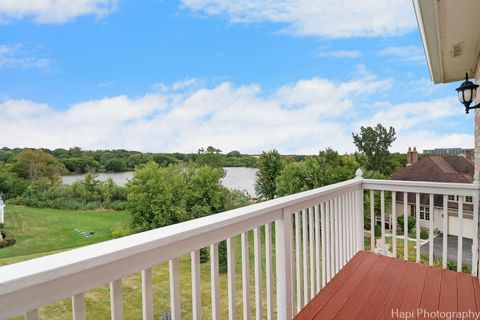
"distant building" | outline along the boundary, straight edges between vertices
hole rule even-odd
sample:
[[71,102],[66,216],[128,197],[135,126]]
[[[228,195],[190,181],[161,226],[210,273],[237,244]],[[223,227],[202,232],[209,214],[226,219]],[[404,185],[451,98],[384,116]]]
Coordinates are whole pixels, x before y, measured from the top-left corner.
[[474,149],[452,148],[437,148],[433,149],[429,149],[423,150],[423,154],[426,155],[433,155],[452,156],[457,156],[462,155],[469,159],[473,160],[474,156]]

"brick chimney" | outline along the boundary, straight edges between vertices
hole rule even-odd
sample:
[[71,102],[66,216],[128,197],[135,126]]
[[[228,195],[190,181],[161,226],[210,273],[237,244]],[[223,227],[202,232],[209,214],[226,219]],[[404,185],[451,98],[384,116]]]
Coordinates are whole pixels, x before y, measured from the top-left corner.
[[418,160],[418,153],[415,146],[414,148],[413,146],[413,151],[411,147],[410,146],[407,152],[407,165],[405,166],[409,166],[417,162]]

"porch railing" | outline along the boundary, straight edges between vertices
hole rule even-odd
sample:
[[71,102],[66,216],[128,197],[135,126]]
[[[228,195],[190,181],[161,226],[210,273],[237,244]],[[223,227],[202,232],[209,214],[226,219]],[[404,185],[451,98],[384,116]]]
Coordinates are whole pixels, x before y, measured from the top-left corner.
[[[153,299],[169,299],[172,319],[180,319],[182,307],[191,309],[193,319],[202,319],[200,248],[210,247],[210,269],[211,319],[221,319],[220,300],[219,267],[219,242],[227,240],[227,299],[229,319],[237,319],[237,289],[242,292],[242,313],[244,318],[290,319],[360,250],[364,249],[365,238],[372,234],[371,248],[375,249],[374,222],[368,232],[364,231],[364,190],[372,190],[365,199],[371,202],[371,212],[375,212],[375,192],[380,194],[381,221],[384,222],[387,209],[392,211],[393,221],[392,235],[387,235],[386,223],[381,223],[381,253],[386,254],[387,237],[391,237],[393,256],[397,256],[396,208],[399,193],[408,206],[409,192],[416,195],[418,216],[419,194],[430,194],[430,206],[434,206],[433,195],[440,194],[444,199],[450,195],[459,195],[458,214],[461,222],[464,197],[473,197],[473,221],[475,236],[478,228],[478,184],[454,184],[375,180],[363,179],[361,171],[357,171],[357,176],[351,180],[194,220],[7,266],[0,267],[0,320],[24,313],[27,320],[39,318],[38,309],[68,297],[72,298],[72,317],[76,320],[86,318],[84,292],[106,284],[110,284],[110,307],[112,319],[122,319],[122,278],[141,271],[142,283],[142,305],[143,319],[153,319]],[[152,267],[164,262],[169,262],[170,297],[153,297],[152,284]],[[191,306],[181,305],[179,258],[187,254],[191,256]],[[473,236],[471,274],[478,274],[478,238]],[[416,225],[416,260],[420,261],[420,225]],[[250,269],[253,265],[254,297],[250,297]],[[237,270],[235,261],[237,249],[241,251],[241,268]],[[253,264],[250,263],[249,244],[253,232]],[[462,262],[462,240],[458,242],[458,261]],[[429,263],[433,264],[433,248],[430,241]],[[241,273],[241,284],[236,283],[237,273]],[[444,236],[443,247],[445,258],[447,245]],[[240,237],[240,249],[236,247],[236,237]],[[430,240],[433,236],[433,226],[430,226]],[[405,247],[408,251],[408,241],[405,235]],[[446,259],[442,265],[445,269],[447,265]]]

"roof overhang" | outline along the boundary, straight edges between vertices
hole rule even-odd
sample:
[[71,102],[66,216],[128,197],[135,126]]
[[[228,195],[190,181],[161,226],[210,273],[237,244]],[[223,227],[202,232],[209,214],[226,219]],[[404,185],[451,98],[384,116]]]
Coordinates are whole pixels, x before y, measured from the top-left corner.
[[432,81],[435,83],[447,83],[461,80],[465,78],[465,74],[467,71],[470,77],[474,77],[478,62],[480,41],[480,1],[476,0],[413,0],[414,7],[428,65]]

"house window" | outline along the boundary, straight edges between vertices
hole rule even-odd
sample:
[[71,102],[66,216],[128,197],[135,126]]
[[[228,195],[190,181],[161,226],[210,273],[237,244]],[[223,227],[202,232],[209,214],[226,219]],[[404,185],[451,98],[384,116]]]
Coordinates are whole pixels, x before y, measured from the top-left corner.
[[[448,195],[448,200],[451,201],[459,202],[459,200],[460,196],[450,195]],[[464,203],[472,203],[473,201],[473,197],[471,196],[465,196],[464,199]]]
[[423,220],[430,220],[430,214],[429,207],[425,206],[420,206],[420,219]]

